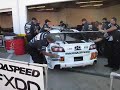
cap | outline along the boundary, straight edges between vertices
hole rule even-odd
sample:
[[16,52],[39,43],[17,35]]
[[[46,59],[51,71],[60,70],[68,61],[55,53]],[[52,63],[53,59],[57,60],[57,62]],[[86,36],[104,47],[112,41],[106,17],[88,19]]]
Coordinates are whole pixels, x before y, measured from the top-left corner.
[[51,21],[47,19],[46,18],[45,23],[50,22],[51,22]]
[[107,20],[107,18],[103,18],[102,20]]
[[60,23],[63,23],[63,21],[60,21]]
[[32,20],[38,20],[34,17],[32,17]]
[[82,21],[88,21],[84,18],[80,21],[84,22]]

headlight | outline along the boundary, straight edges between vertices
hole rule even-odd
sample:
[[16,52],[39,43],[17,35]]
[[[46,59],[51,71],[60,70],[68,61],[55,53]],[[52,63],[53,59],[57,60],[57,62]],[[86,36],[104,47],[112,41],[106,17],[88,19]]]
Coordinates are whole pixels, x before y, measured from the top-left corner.
[[51,46],[51,50],[54,52],[65,52],[64,48],[62,47],[53,46],[52,48]]

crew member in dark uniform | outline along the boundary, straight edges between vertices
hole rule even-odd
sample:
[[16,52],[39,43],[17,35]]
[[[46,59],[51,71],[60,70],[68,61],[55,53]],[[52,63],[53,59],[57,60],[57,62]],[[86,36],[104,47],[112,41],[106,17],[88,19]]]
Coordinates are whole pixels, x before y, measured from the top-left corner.
[[[107,40],[105,38],[104,36],[104,38],[100,43],[99,41],[99,45],[102,51],[102,47],[106,48],[105,49],[105,53],[103,50],[101,54],[105,54],[105,56],[107,56],[106,53],[107,55],[106,51],[108,50],[106,50],[108,46],[107,44]],[[106,17],[102,19],[102,24],[101,25],[103,30],[106,30],[110,28],[109,26],[110,22],[108,21]],[[105,35],[106,35],[106,34],[105,33]],[[109,46],[110,46],[110,45],[109,44]]]
[[115,71],[119,70],[120,64],[120,32],[118,31],[120,27],[119,28],[119,24],[118,26],[116,22],[117,22],[117,20],[114,16],[111,20],[112,25],[116,27],[116,30],[112,33],[113,35],[112,34],[113,38],[113,54],[112,67],[113,69],[111,70]]
[[46,52],[46,47],[47,47],[49,43],[53,43],[54,41],[53,37],[49,34],[45,32],[41,32],[43,33],[40,33],[33,38],[28,44],[27,46],[27,50],[28,54],[30,54],[32,58],[32,61],[33,59],[34,63],[37,63],[42,64],[46,62],[45,59],[45,55],[57,58],[58,56],[58,55]]
[[51,21],[47,19],[46,18],[45,23],[42,28],[40,32],[44,32],[49,31],[50,27],[49,24]]
[[103,30],[106,29],[110,28],[107,26],[111,23],[106,19],[108,18],[103,18],[102,21],[102,25],[103,23],[102,28]]
[[117,20],[115,17],[111,18],[110,23],[109,25],[108,23],[108,29],[104,30],[103,31],[100,27],[99,30],[100,31],[102,32],[106,34],[104,34],[105,40],[105,56],[106,56],[108,60],[108,64],[103,66],[108,67],[114,68],[113,69],[111,69],[115,71],[119,69],[119,65],[117,65],[119,60],[116,59],[116,57],[120,57],[115,53],[119,51],[115,48],[117,48],[116,43],[115,41],[114,43],[114,38],[113,38],[115,31],[116,31],[120,28],[119,27],[116,22]]
[[82,20],[82,30],[80,31],[88,31],[89,29],[89,25],[88,21],[84,18]]
[[31,21],[27,23],[26,22],[25,29],[26,36],[28,43],[32,38],[33,40],[33,36],[34,38],[38,33],[40,29],[40,27],[39,23],[38,23],[36,18],[33,17],[32,20],[33,21]]
[[60,25],[58,25],[64,28],[67,28],[67,25],[62,21],[60,21]]

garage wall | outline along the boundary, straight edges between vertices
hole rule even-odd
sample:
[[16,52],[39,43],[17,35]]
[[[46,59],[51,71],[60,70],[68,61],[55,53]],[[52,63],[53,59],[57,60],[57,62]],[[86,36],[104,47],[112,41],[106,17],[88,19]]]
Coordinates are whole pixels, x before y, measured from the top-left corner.
[[16,0],[2,0],[2,2],[0,4],[0,9],[4,9],[13,7],[15,3]]
[[112,6],[107,8],[99,9],[71,9],[73,8],[64,9],[59,12],[28,12],[28,20],[29,20],[33,17],[35,17],[39,20],[42,25],[44,21],[46,18],[47,18],[51,20],[53,25],[58,25],[60,20],[62,20],[71,26],[75,26],[79,24],[81,24],[81,19],[84,18],[85,18],[89,21],[102,21],[100,20],[104,17],[107,17],[109,19],[114,16],[115,17],[118,19],[118,23],[120,24],[120,12],[118,12],[120,9],[120,5],[115,5],[117,6]]
[[[12,19],[13,25],[14,33],[19,34],[20,32],[20,30],[19,25],[20,27],[19,23],[19,19],[18,6],[18,1],[20,0],[2,0],[2,3],[0,3],[0,11],[5,11],[3,10],[11,9],[12,13],[12,17],[13,21]],[[10,26],[9,22],[10,22],[12,21],[7,21],[6,18],[7,20],[7,16],[5,19],[4,17],[5,20],[3,21],[2,22],[8,23],[9,26]],[[3,20],[3,16],[2,18]],[[4,27],[6,27],[5,25]],[[8,19],[9,20],[9,17]]]
[[52,22],[51,23],[52,25],[56,25],[57,24],[59,20],[58,19],[58,13],[54,12],[49,12],[51,13],[47,12],[29,12],[28,15],[28,21],[31,20],[32,17],[36,17],[42,26],[44,24],[44,20],[47,19],[51,20]]
[[95,20],[99,21],[102,19],[100,18],[103,18],[105,16],[104,13],[101,13],[102,10],[100,9],[68,9],[67,12],[67,23],[72,26],[77,26],[75,25],[81,24],[81,19],[84,18],[85,18],[89,21],[97,21]]

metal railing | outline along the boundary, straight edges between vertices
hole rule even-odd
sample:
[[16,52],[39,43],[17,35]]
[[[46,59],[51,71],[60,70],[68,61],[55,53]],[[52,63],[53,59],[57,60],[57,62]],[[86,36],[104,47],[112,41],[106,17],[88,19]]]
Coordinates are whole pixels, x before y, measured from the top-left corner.
[[113,90],[113,81],[115,77],[119,77],[120,79],[120,74],[113,72],[110,74],[111,83],[110,81],[110,90]]

